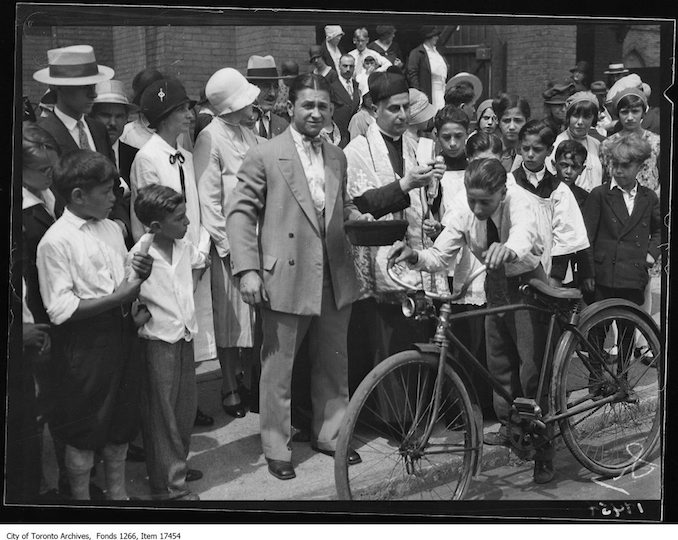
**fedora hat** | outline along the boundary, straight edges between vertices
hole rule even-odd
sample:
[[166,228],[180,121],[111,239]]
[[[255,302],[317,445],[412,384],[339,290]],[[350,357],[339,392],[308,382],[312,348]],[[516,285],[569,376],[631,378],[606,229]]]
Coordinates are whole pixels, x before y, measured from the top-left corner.
[[608,69],[603,72],[607,75],[620,74],[626,74],[630,73],[628,69],[623,65],[625,64],[621,63],[611,63],[608,65]]
[[140,103],[142,112],[149,122],[149,127],[155,128],[159,122],[170,114],[174,109],[187,103],[191,109],[197,103],[188,97],[183,86],[178,80],[171,78],[166,78],[155,81],[149,84],[142,93]]
[[136,74],[132,82],[132,87],[134,94],[132,101],[135,105],[140,105],[141,96],[146,87],[153,82],[164,78],[164,75],[155,68],[146,68]]
[[138,106],[129,102],[126,95],[124,84],[120,81],[112,79],[98,83],[96,84],[95,89],[97,96],[94,100],[94,104],[101,103],[121,104],[125,106],[128,113],[138,110]]
[[36,81],[46,84],[58,86],[81,86],[90,85],[110,79],[114,76],[114,70],[106,66],[97,64],[92,46],[88,45],[76,45],[47,50],[48,67],[37,71],[32,75]]
[[249,57],[247,65],[247,80],[267,80],[280,79],[273,56],[271,55],[263,56],[253,55]]
[[217,115],[227,114],[241,110],[255,101],[260,92],[258,87],[248,82],[240,72],[232,68],[228,67],[219,70],[212,75],[208,81],[205,88],[205,93],[208,100]]
[[456,87],[459,83],[466,82],[472,85],[474,96],[472,104],[474,104],[479,98],[482,93],[483,89],[482,83],[478,77],[468,72],[459,72],[447,81],[445,89],[445,94],[446,94]]

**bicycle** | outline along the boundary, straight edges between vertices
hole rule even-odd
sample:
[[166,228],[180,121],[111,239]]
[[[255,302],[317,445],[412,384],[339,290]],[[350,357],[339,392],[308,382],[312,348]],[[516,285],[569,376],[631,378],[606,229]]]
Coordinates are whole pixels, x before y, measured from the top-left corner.
[[[338,499],[463,499],[473,477],[480,473],[483,444],[483,422],[481,409],[470,375],[478,373],[513,406],[509,426],[511,448],[528,460],[541,445],[549,444],[561,434],[568,449],[581,464],[595,474],[610,477],[631,472],[644,464],[659,442],[662,423],[664,381],[659,329],[652,318],[633,303],[616,299],[599,301],[582,309],[581,293],[578,289],[552,288],[539,280],[531,280],[519,290],[534,301],[451,314],[450,305],[485,268],[471,275],[464,288],[455,296],[419,291],[397,278],[390,260],[388,275],[403,288],[415,293],[408,295],[403,311],[407,316],[437,318],[437,328],[429,343],[415,343],[412,350],[398,353],[382,361],[365,377],[351,398],[338,439],[335,457],[335,480]],[[458,319],[530,309],[549,316],[547,340],[536,396],[545,396],[548,373],[553,373],[548,389],[548,412],[544,411],[536,399],[511,398],[454,333],[451,324]],[[361,452],[362,463],[349,466],[346,458],[350,448]],[[634,345],[639,334],[647,341],[647,352],[637,356]],[[556,328],[561,334],[553,350]],[[441,302],[437,311],[432,301]],[[554,433],[557,423],[561,433]]]

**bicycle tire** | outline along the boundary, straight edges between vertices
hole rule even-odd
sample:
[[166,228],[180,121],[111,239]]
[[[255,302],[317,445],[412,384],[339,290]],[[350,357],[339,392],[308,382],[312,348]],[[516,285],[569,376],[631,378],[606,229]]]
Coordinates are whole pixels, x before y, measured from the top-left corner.
[[[415,351],[405,351],[387,358],[372,370],[360,384],[349,404],[339,436],[335,456],[335,480],[338,498],[344,500],[367,500],[430,499],[455,500],[463,498],[474,472],[481,449],[481,438],[478,433],[469,394],[461,379],[449,365],[445,366],[441,402],[432,434],[420,452],[416,450],[432,412],[432,391],[438,368],[438,356]],[[348,466],[347,457],[350,448],[359,451],[363,463]]]
[[[654,450],[660,438],[663,403],[663,359],[661,351],[659,330],[652,320],[635,305],[618,300],[624,305],[612,305],[608,302],[593,304],[583,313],[578,328],[596,348],[605,360],[609,373],[594,361],[577,335],[567,331],[561,338],[554,356],[554,376],[551,392],[551,410],[563,413],[577,406],[592,405],[611,395],[620,396],[610,402],[559,420],[560,430],[566,445],[579,463],[594,473],[607,477],[626,474],[647,463],[646,459]],[[637,335],[643,335],[649,348],[649,353],[641,357],[634,356]],[[610,335],[616,326],[616,337]]]

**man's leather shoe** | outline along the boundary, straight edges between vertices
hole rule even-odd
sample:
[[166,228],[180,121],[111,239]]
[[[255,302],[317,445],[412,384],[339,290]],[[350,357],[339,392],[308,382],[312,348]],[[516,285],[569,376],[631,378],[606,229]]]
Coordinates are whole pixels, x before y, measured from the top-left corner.
[[555,475],[553,464],[552,460],[535,460],[533,476],[534,482],[538,484],[543,484],[548,483],[552,481]]
[[195,469],[188,469],[186,476],[186,482],[190,482],[199,480],[203,477],[203,473],[199,470]]
[[127,453],[126,460],[132,462],[146,462],[146,457],[145,452],[143,448],[136,445],[129,443]]
[[[360,455],[354,450],[350,448],[347,459],[349,465],[354,465],[362,462]],[[327,450],[322,449],[312,444],[312,449],[317,452],[324,454],[333,458],[335,457],[335,451]]]
[[296,476],[294,469],[291,462],[278,460],[269,459],[267,458],[268,465],[268,469],[271,475],[281,480],[287,480],[295,478]]

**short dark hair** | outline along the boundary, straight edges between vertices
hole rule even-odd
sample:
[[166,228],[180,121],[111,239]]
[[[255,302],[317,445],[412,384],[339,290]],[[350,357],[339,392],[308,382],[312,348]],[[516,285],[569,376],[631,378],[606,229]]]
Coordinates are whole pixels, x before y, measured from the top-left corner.
[[542,120],[530,120],[522,127],[519,133],[519,140],[523,140],[528,135],[537,135],[539,139],[545,146],[550,147],[554,144],[556,137],[551,127],[547,123]]
[[73,190],[78,188],[87,192],[110,181],[119,182],[119,172],[113,163],[109,158],[98,152],[90,150],[78,149],[62,156],[53,169],[53,182],[56,189],[66,201],[70,203]]
[[181,203],[185,202],[182,194],[167,186],[159,184],[151,184],[138,190],[134,205],[134,211],[140,222],[146,226],[150,226],[153,221],[161,221],[167,216],[174,212]]
[[473,87],[470,83],[462,82],[445,93],[444,98],[445,103],[452,105],[459,106],[466,104],[470,104],[473,100],[475,96]]
[[570,118],[573,116],[577,116],[592,117],[592,122],[591,126],[595,127],[597,123],[599,110],[598,108],[598,104],[590,101],[582,101],[575,104],[568,109],[566,113],[566,121],[569,125]]
[[295,103],[299,92],[305,89],[311,89],[319,91],[326,91],[331,97],[331,88],[325,77],[309,72],[310,73],[301,74],[294,78],[290,86],[288,97],[289,101],[293,104]]
[[456,123],[462,125],[466,131],[468,130],[469,124],[469,119],[466,113],[455,105],[446,105],[435,114],[434,121],[434,126],[436,130],[440,130],[446,123]]
[[556,162],[563,156],[571,155],[580,158],[582,165],[585,161],[588,154],[587,149],[580,142],[570,139],[566,139],[559,144],[555,152],[555,158]]
[[618,102],[616,107],[616,111],[618,114],[621,109],[626,108],[638,107],[639,106],[643,108],[643,111],[645,111],[646,103],[642,98],[638,96],[633,94],[629,94],[621,98]]
[[531,113],[529,102],[516,94],[501,93],[492,101],[492,107],[497,116],[498,120],[501,121],[501,119],[507,110],[514,108],[518,108],[526,119],[529,120]]
[[492,158],[486,158],[469,162],[464,175],[464,182],[466,189],[480,189],[495,193],[506,185],[507,172],[502,164],[499,160]]
[[32,161],[40,156],[44,150],[48,149],[60,154],[60,147],[52,135],[36,123],[29,121],[22,122],[22,159],[24,163]]
[[465,145],[466,155],[468,159],[472,159],[473,156],[481,152],[490,151],[495,154],[501,155],[503,147],[501,139],[498,136],[481,131],[477,131],[468,138]]

